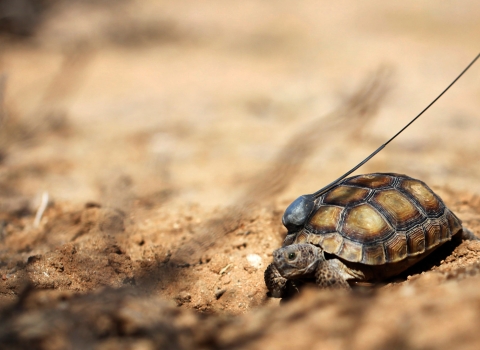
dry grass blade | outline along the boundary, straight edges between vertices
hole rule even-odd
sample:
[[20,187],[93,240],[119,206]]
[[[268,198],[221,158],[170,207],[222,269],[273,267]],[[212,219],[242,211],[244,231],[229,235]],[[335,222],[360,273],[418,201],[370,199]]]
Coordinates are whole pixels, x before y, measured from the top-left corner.
[[196,262],[204,252],[209,247],[226,234],[233,231],[239,227],[243,220],[249,217],[249,213],[260,204],[272,200],[282,192],[292,181],[299,168],[318,147],[327,146],[333,139],[341,141],[340,133],[344,137],[351,137],[363,129],[372,119],[389,91],[389,85],[390,71],[384,68],[380,68],[374,73],[368,76],[356,91],[345,99],[345,103],[329,114],[323,117],[315,119],[297,132],[291,138],[278,153],[271,167],[253,177],[250,184],[235,204],[228,208],[223,216],[211,220],[194,235],[193,239],[181,247],[175,256],[174,260],[191,263]]

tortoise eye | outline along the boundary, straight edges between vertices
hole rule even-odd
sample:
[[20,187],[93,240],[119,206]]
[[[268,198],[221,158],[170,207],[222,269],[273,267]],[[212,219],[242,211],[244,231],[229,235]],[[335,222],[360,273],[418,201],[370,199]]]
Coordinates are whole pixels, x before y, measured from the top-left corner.
[[295,259],[296,255],[296,253],[292,252],[288,254],[288,259],[291,260]]

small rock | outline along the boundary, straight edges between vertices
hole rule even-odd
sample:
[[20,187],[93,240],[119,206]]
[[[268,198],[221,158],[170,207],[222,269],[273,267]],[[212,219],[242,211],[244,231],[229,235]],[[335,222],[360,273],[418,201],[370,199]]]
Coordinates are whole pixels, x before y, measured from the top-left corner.
[[182,291],[174,298],[177,305],[178,306],[180,306],[186,303],[192,302],[191,301],[191,296],[188,292],[184,291]]
[[262,258],[257,254],[250,254],[246,256],[248,263],[253,267],[257,269],[258,269],[263,266],[262,262]]
[[226,292],[226,289],[220,289],[215,292],[215,296],[217,300]]

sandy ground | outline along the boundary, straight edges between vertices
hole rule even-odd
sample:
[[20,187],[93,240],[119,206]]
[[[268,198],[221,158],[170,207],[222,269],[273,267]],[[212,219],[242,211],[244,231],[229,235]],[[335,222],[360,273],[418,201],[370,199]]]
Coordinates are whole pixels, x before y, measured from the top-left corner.
[[[262,274],[286,234],[280,219],[287,205],[301,194],[314,192],[348,170],[396,132],[435,98],[478,53],[480,3],[468,0],[461,7],[452,1],[386,3],[378,0],[325,2],[183,1],[60,2],[46,13],[30,38],[0,38],[0,115],[0,342],[5,349],[29,348],[48,349],[283,349],[477,349],[480,345],[480,242],[451,242],[409,271],[381,285],[361,286],[346,294],[307,288],[288,303],[268,297]],[[476,65],[423,117],[357,173],[400,172],[425,181],[463,221],[464,225],[480,237],[480,79],[480,65]]]

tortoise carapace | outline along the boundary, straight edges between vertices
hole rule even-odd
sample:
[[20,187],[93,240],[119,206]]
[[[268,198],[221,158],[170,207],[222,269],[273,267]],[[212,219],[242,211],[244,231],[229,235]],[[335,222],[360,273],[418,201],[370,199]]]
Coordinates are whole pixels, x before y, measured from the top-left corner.
[[[273,253],[274,260],[265,273],[265,281],[272,296],[281,297],[285,294],[287,280],[314,280],[319,286],[332,288],[337,287],[349,288],[349,281],[378,281],[398,274],[422,259],[455,235],[461,235],[465,238],[475,238],[471,232],[462,228],[462,224],[455,214],[447,208],[441,198],[437,195],[423,182],[404,175],[388,173],[376,173],[351,177],[343,180],[335,187],[314,200],[313,205],[305,203],[302,197],[291,204],[284,214],[283,221],[288,231],[282,247]],[[295,220],[292,224],[292,216]]]

